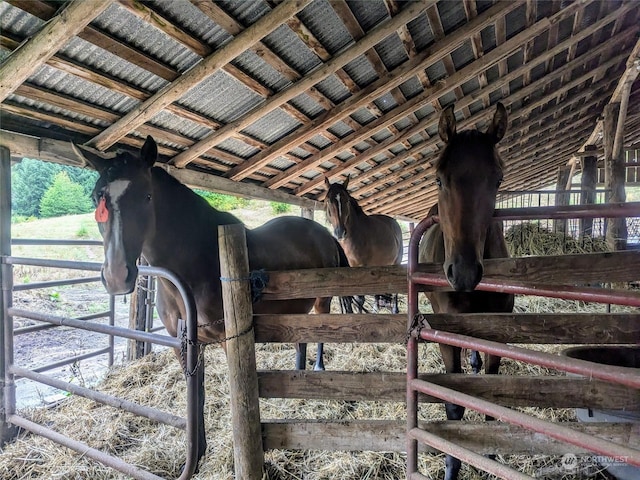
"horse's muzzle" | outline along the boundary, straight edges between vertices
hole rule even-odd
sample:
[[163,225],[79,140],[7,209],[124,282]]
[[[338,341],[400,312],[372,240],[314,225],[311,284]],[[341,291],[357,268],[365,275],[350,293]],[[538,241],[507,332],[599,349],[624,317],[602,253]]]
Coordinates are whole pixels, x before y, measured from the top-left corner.
[[131,293],[134,289],[137,276],[137,267],[131,267],[124,265],[118,268],[110,268],[104,265],[101,271],[101,276],[102,282],[109,294],[114,295],[123,295]]
[[453,261],[444,265],[444,267],[446,276],[449,283],[455,291],[462,292],[468,292],[473,291],[480,282],[483,275],[483,265],[478,261],[471,262]]

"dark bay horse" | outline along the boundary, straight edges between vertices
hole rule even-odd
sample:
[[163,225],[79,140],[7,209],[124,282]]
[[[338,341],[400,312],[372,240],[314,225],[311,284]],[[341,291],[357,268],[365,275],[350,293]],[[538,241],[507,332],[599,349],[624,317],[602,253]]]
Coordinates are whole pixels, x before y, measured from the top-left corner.
[[[153,166],[157,158],[157,144],[148,136],[138,156],[128,152],[119,152],[115,158],[106,159],[85,149],[81,155],[100,173],[93,194],[97,206],[96,217],[104,242],[105,258],[102,270],[103,283],[110,294],[128,294],[134,289],[138,270],[136,263],[141,253],[152,266],[165,268],[179,275],[195,296],[198,320],[198,340],[204,343],[223,343],[224,329],[218,242],[218,225],[241,223],[234,215],[215,210],[202,198],[161,168]],[[260,227],[246,232],[250,269],[281,270],[348,266],[348,262],[339,244],[325,227],[311,220],[292,216],[276,218]],[[157,307],[161,320],[170,334],[175,337],[178,332],[178,320],[185,317],[183,302],[174,285],[162,278],[158,282]],[[254,313],[308,313],[314,306],[317,313],[330,313],[331,297],[278,301],[259,301],[253,305]],[[296,368],[305,369],[306,344],[297,347]],[[199,438],[199,458],[205,453],[204,422],[201,418]],[[320,343],[315,368],[323,370],[322,347]],[[176,351],[178,359],[182,362],[180,353]]]
[[[327,190],[324,202],[327,217],[333,228],[334,235],[344,250],[351,267],[366,266],[377,266],[398,265],[402,262],[403,250],[402,232],[400,226],[396,220],[386,215],[367,215],[348,191],[349,176],[342,184],[338,183],[331,184],[325,176],[325,183]],[[395,294],[394,313],[398,313],[397,296]]]
[[[497,293],[473,291],[483,276],[483,258],[506,258],[508,254],[501,222],[493,220],[497,192],[503,177],[504,165],[495,146],[504,136],[507,126],[507,111],[499,102],[492,122],[486,132],[471,130],[457,132],[453,104],[442,112],[439,124],[439,134],[446,145],[436,164],[436,183],[438,187],[438,203],[430,210],[429,215],[438,214],[441,220],[426,232],[420,245],[419,261],[426,263],[443,263],[444,272],[454,292],[431,292],[426,294],[435,313],[465,313],[512,312],[514,303],[514,295]],[[440,349],[447,373],[461,373],[461,348],[441,344]],[[447,455],[445,480],[456,480],[461,464],[458,459]],[[498,374],[500,357],[485,354],[485,373]],[[461,420],[465,408],[452,404],[445,404],[448,420]],[[471,362],[474,372],[478,373],[483,365],[478,352],[473,352]]]

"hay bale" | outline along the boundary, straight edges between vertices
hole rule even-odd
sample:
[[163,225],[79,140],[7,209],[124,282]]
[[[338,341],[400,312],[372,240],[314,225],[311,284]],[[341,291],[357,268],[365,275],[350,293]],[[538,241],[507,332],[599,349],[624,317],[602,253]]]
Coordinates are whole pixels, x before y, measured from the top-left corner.
[[551,231],[534,222],[524,222],[512,226],[505,231],[505,239],[511,256],[535,256],[590,253],[611,251],[604,238],[600,237],[593,238],[589,236],[577,238],[561,233]]
[[[181,431],[77,397],[71,396],[55,409],[21,412],[37,422],[122,458],[166,478],[178,478],[184,457],[185,437]],[[399,453],[375,452],[281,451],[266,452],[265,480],[352,480],[356,479],[393,480],[405,477],[405,456]],[[99,387],[101,391],[183,416],[186,410],[186,389],[181,370],[172,352],[166,350],[112,370]],[[126,477],[45,439],[24,433],[14,442],[6,446],[0,456],[0,478],[10,480],[65,478],[107,480],[122,479]],[[226,359],[221,348],[207,347],[205,354],[206,395],[205,416],[208,448],[195,479],[230,480],[234,478]],[[262,419],[293,418],[342,420],[375,419],[405,420],[406,412],[404,402],[352,402],[286,399],[261,399]],[[406,367],[406,348],[399,344],[327,344],[326,349],[327,367],[334,370],[371,371],[404,371]],[[535,456],[502,456],[499,460],[529,474],[544,478],[555,478],[553,472],[562,472],[561,457]],[[292,369],[294,364],[294,347],[286,344],[257,345],[257,366],[262,369]],[[420,371],[444,372],[437,344],[425,344],[419,348]],[[557,371],[532,366],[503,358],[501,372],[510,375],[559,375]],[[420,471],[431,478],[441,478],[444,467],[444,455],[420,455]],[[527,409],[528,413],[555,421],[574,422],[573,409]],[[445,420],[444,407],[439,404],[427,404],[420,407],[420,418],[428,420]],[[488,475],[464,465],[460,478],[467,480],[487,479]],[[530,311],[538,308],[557,309],[548,303],[541,305],[518,299],[519,309]],[[591,472],[579,478],[605,479],[604,474]],[[558,352],[563,346],[538,346],[540,350]],[[481,420],[481,415],[468,411],[464,419]],[[560,308],[571,308],[565,303]]]

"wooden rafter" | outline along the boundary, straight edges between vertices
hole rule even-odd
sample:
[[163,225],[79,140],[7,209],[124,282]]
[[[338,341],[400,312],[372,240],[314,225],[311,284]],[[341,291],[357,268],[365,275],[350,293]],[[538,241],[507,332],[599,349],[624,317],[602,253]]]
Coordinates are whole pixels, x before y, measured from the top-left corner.
[[185,166],[211,147],[224,141],[236,132],[241,130],[306,90],[325,78],[385,38],[390,30],[394,30],[407,23],[421,13],[432,1],[420,2],[411,4],[395,17],[389,21],[372,30],[367,36],[339,56],[333,58],[327,62],[320,68],[288,88],[283,90],[272,97],[268,101],[237,120],[229,124],[201,140],[187,151],[180,154],[174,158],[174,164],[181,168]]
[[97,0],[90,2],[84,2],[77,0],[70,4],[50,22],[43,26],[41,30],[24,44],[14,51],[11,55],[0,67],[0,102],[7,98],[13,91],[51,57],[70,39],[78,33],[97,16],[109,6],[113,0]]

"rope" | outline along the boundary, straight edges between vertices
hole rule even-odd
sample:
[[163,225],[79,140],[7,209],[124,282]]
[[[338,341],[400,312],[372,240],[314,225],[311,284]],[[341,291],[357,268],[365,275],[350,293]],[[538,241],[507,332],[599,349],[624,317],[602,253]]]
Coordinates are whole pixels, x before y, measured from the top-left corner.
[[252,303],[255,303],[261,299],[263,292],[267,285],[269,280],[269,276],[264,269],[251,271],[248,277],[240,277],[236,278],[230,277],[220,277],[221,282],[242,282],[249,281],[251,290]]

